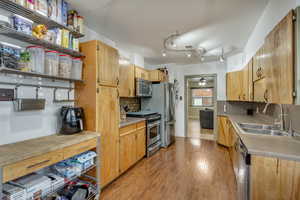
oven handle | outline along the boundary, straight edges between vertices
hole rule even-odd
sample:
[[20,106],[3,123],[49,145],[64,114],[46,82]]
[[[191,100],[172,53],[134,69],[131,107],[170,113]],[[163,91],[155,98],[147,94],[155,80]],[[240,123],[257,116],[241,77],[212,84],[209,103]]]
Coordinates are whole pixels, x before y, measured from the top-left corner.
[[148,128],[152,128],[156,126],[160,126],[161,123],[159,122],[155,123],[153,123],[148,125]]

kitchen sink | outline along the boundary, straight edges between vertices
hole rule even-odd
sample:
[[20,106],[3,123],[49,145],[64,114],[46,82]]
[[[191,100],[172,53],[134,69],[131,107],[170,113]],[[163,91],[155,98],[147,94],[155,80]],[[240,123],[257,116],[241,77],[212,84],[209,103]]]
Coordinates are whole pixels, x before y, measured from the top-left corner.
[[253,124],[241,123],[239,124],[238,124],[243,131],[248,134],[256,134],[263,135],[280,136],[288,136],[289,134],[287,132],[279,130],[279,128],[275,126],[262,124]]

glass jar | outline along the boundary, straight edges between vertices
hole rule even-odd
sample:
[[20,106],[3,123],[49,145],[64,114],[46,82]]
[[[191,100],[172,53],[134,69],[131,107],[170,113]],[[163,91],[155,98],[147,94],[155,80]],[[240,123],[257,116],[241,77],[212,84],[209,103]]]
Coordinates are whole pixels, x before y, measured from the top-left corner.
[[81,59],[79,58],[72,58],[72,65],[71,74],[71,78],[78,80],[81,80],[82,78],[82,66],[83,64]]
[[59,55],[59,75],[60,77],[69,78],[71,77],[71,72],[72,60],[70,56],[68,55],[63,54]]
[[27,50],[30,54],[31,59],[30,60],[29,67],[32,72],[39,73],[43,74],[44,73],[45,57],[45,51],[43,47],[39,46],[29,46],[28,45]]
[[59,59],[58,52],[56,51],[46,51],[45,56],[45,74],[53,76],[58,76],[59,68]]

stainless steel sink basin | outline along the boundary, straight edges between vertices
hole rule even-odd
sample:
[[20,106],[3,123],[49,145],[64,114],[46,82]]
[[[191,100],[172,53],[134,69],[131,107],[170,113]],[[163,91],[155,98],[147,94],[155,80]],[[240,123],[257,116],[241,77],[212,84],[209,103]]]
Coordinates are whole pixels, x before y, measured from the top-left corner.
[[287,132],[279,130],[279,128],[271,125],[258,124],[254,124],[240,123],[239,125],[240,127],[245,133],[250,134],[268,135],[275,136],[288,136],[289,134]]

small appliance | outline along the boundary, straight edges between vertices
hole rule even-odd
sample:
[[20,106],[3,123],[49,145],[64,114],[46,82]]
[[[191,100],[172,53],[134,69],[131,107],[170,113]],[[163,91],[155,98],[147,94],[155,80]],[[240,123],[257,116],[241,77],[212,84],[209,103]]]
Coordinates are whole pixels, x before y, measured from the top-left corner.
[[82,131],[83,131],[83,121],[84,113],[82,108],[80,107],[65,106],[61,108],[61,113],[62,126],[60,132],[62,134],[66,135],[78,133]]
[[151,97],[152,95],[152,82],[150,81],[145,80],[137,78],[136,81],[136,96],[139,97]]

